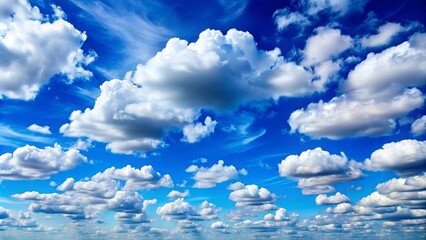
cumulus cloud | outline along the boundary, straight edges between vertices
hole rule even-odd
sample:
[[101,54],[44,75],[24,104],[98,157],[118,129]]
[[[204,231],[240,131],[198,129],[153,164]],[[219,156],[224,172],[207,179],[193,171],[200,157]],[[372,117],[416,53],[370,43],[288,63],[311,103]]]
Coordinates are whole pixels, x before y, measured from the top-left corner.
[[348,181],[362,177],[362,173],[360,169],[362,164],[352,160],[348,161],[347,157],[342,152],[341,156],[337,155],[333,155],[326,151],[325,151],[318,147],[312,150],[307,150],[298,155],[292,155],[288,156],[280,163],[278,165],[280,176],[294,178],[298,178],[298,187],[303,189],[303,194],[317,194],[330,192],[335,190],[330,185],[336,183]]
[[[100,88],[101,92],[93,108],[82,111],[78,110],[73,112],[70,117],[71,122],[63,125],[60,130],[64,135],[78,137],[85,136],[97,141],[108,143],[107,148],[116,153],[131,153],[135,151],[143,152],[161,146],[163,137],[173,128],[181,129],[195,121],[201,109],[208,109],[220,112],[234,110],[241,104],[253,100],[273,98],[277,99],[282,96],[302,96],[325,90],[324,82],[314,80],[311,72],[293,62],[285,61],[278,48],[268,51],[260,50],[250,33],[231,29],[225,35],[218,31],[209,29],[202,32],[196,42],[188,43],[187,41],[175,38],[169,40],[164,49],[158,53],[144,64],[138,65],[136,71],[129,73],[124,80],[115,79],[104,82]],[[205,133],[203,126],[198,126]],[[198,139],[194,137],[190,141]]]
[[422,66],[426,65],[426,47],[422,42],[426,41],[426,34],[415,34],[410,40],[376,54],[371,53],[349,73],[348,79],[341,84],[340,90],[343,94],[332,99],[328,102],[310,103],[306,109],[300,109],[293,112],[288,121],[292,132],[300,132],[315,138],[325,137],[332,139],[337,139],[347,137],[370,136],[377,136],[390,134],[396,126],[396,119],[403,117],[412,111],[424,105],[425,96],[419,89],[415,88],[425,84],[426,69]]
[[239,174],[246,175],[247,173],[245,169],[241,169],[239,172],[233,165],[228,166],[224,165],[224,161],[219,159],[218,163],[213,165],[209,168],[202,167],[198,167],[194,165],[189,166],[185,171],[188,172],[194,173],[193,179],[196,181],[193,187],[198,188],[210,188],[214,187],[218,184],[229,180],[238,178]]
[[229,199],[235,202],[237,207],[247,207],[249,206],[253,208],[257,208],[263,210],[271,210],[270,207],[275,208],[272,203],[277,200],[277,196],[269,191],[268,189],[264,188],[260,188],[256,185],[247,185],[243,187],[245,188],[235,190],[229,194]]
[[3,96],[14,99],[30,100],[34,98],[42,85],[46,84],[50,78],[58,74],[66,76],[68,82],[72,82],[75,78],[90,78],[93,74],[82,67],[89,64],[95,59],[96,55],[92,53],[85,55],[81,49],[82,45],[87,38],[86,34],[74,28],[74,26],[62,18],[64,14],[58,7],[54,7],[54,11],[58,13],[53,16],[43,15],[37,7],[33,7],[25,0],[9,1],[2,4],[2,11],[0,17],[0,31],[3,35],[0,39],[0,47],[2,50],[2,56],[0,59],[0,97]]
[[342,35],[340,30],[338,29],[324,27],[320,27],[315,30],[316,35],[312,36],[307,40],[305,48],[303,51],[304,58],[303,63],[306,65],[314,65],[319,63],[325,61],[332,59],[340,55],[339,54],[352,47],[352,38],[347,35]]
[[184,198],[188,196],[189,194],[189,190],[185,190],[184,192],[180,192],[175,190],[173,190],[167,194],[167,197],[172,198]]
[[31,124],[33,125],[30,125],[27,129],[31,131],[36,132],[43,134],[51,134],[50,127],[48,126],[40,126],[36,124]]
[[400,175],[413,175],[419,173],[421,173],[426,170],[426,141],[419,141],[410,139],[406,139],[398,142],[393,142],[384,144],[381,149],[376,150],[371,154],[370,158],[366,159],[364,164],[366,169],[374,171],[380,171],[387,170],[396,171]]
[[331,208],[327,208],[326,212],[331,212],[337,214],[344,214],[348,213],[353,212],[353,208],[351,204],[347,203],[341,203],[336,206],[337,207]]
[[212,229],[225,229],[229,228],[229,225],[226,224],[221,221],[217,221],[211,224],[211,226]]
[[181,197],[173,202],[167,203],[157,209],[156,213],[162,216],[163,219],[174,220],[185,220],[204,221],[217,219],[218,215],[221,211],[221,209],[216,207],[215,205],[204,200],[198,208],[197,208],[184,201]]
[[360,41],[361,42],[361,46],[366,47],[378,47],[386,45],[390,43],[393,37],[394,37],[399,33],[405,29],[398,23],[394,23],[388,22],[378,28],[377,34],[363,37]]
[[277,27],[278,31],[282,31],[286,29],[289,26],[293,24],[298,26],[301,27],[308,25],[310,23],[309,19],[298,12],[291,12],[289,8],[285,8],[283,9],[277,10],[274,14],[275,23]]
[[5,153],[0,156],[0,179],[16,180],[31,179],[48,179],[50,176],[62,171],[70,170],[83,162],[87,162],[87,158],[85,156],[81,155],[79,151],[75,149],[70,149],[65,152],[59,144],[56,144],[52,147],[45,147],[44,149],[40,149],[34,146],[27,145],[16,149],[13,153]]
[[348,202],[351,200],[345,195],[338,192],[334,195],[330,196],[324,195],[326,194],[321,194],[316,197],[315,201],[317,205],[323,205],[338,204]]
[[426,115],[423,115],[423,116],[413,122],[411,126],[411,133],[416,136],[422,135],[425,134],[426,130]]
[[211,119],[212,118],[208,116],[205,118],[204,125],[201,123],[199,123],[187,125],[183,128],[183,134],[184,136],[182,140],[191,143],[197,142],[201,139],[210,135],[210,134],[214,132],[217,122]]

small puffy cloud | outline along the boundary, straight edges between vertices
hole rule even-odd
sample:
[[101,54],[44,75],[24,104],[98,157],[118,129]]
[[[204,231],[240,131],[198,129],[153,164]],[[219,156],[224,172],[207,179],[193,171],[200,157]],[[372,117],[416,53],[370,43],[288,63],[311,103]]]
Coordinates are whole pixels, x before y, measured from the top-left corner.
[[301,13],[297,12],[291,12],[289,8],[285,8],[276,11],[273,16],[274,17],[276,26],[278,31],[282,31],[286,29],[289,26],[293,24],[299,26],[303,26],[302,27],[307,25],[311,23],[310,22],[307,17],[303,16]]
[[275,215],[273,214],[268,214],[264,216],[264,220],[269,221],[275,221],[279,222],[284,221],[296,221],[299,215],[294,213],[289,215],[287,214],[287,210],[283,208],[278,208],[275,213]]
[[239,174],[245,175],[243,174],[246,173],[245,169],[240,170],[240,174],[233,165],[228,166],[224,165],[224,161],[219,159],[218,163],[213,165],[209,168],[202,167],[198,167],[194,165],[192,165],[186,169],[186,172],[190,172],[194,173],[193,179],[196,181],[193,187],[198,188],[210,188],[214,187],[218,184],[229,180],[238,178]]
[[337,214],[344,214],[349,213],[354,211],[354,210],[351,204],[347,203],[341,203],[336,206],[337,207],[331,208],[329,208],[325,211],[330,212]]
[[226,224],[221,221],[217,221],[211,224],[211,226],[212,229],[225,229],[229,228],[229,225]]
[[201,139],[208,136],[212,133],[214,132],[217,122],[211,119],[212,118],[208,116],[205,118],[204,125],[201,123],[199,123],[187,125],[183,128],[183,134],[184,136],[182,140],[191,143],[197,142]]
[[330,152],[325,151],[318,147],[312,150],[307,150],[298,155],[292,155],[288,156],[280,163],[278,165],[280,176],[294,178],[298,178],[298,187],[303,189],[303,194],[314,194],[331,192],[335,190],[330,185],[336,183],[348,181],[362,177],[362,173],[360,169],[362,164],[352,160],[348,161],[347,157],[342,153],[341,156],[328,153]]
[[377,34],[373,35],[366,36],[361,39],[361,43],[362,47],[378,47],[386,45],[390,43],[393,37],[394,37],[399,33],[405,29],[398,23],[394,23],[388,22],[378,28]]
[[343,94],[332,99],[328,102],[310,103],[306,109],[300,109],[293,112],[288,121],[292,132],[299,132],[315,138],[323,138],[337,139],[349,137],[389,135],[396,126],[396,119],[403,117],[412,111],[424,105],[425,96],[417,87],[425,85],[426,70],[423,66],[426,62],[426,46],[421,43],[426,41],[426,34],[415,34],[410,40],[396,46],[388,48],[380,53],[371,53],[349,73],[348,79],[341,84],[340,90]]
[[364,165],[366,169],[374,171],[382,171],[387,170],[396,171],[400,175],[411,175],[421,173],[426,170],[426,141],[419,141],[410,139],[406,139],[398,142],[393,142],[384,144],[381,149],[374,151],[368,160],[367,158]]
[[273,202],[277,201],[277,196],[269,191],[268,189],[264,188],[260,188],[256,185],[252,185],[247,185],[243,187],[245,188],[235,190],[229,194],[229,199],[235,202],[237,207],[257,207],[262,210],[267,210],[265,209],[273,206]]
[[242,183],[240,182],[236,182],[231,184],[226,188],[229,190],[237,190],[242,189],[246,186]]
[[317,205],[323,205],[338,204],[346,202],[349,202],[350,200],[346,195],[342,194],[339,192],[338,192],[334,195],[330,196],[324,195],[326,194],[321,194],[316,197],[315,201]]
[[55,144],[54,147],[45,147],[44,149],[40,149],[34,146],[27,145],[16,149],[13,153],[7,153],[0,155],[0,179],[16,180],[31,179],[48,179],[50,176],[62,171],[70,170],[83,162],[87,162],[87,158],[85,156],[81,155],[79,151],[75,149],[70,149],[65,152],[59,144]]
[[423,115],[422,117],[414,121],[411,126],[411,133],[416,136],[418,136],[422,135],[426,133],[426,115]]
[[180,192],[175,190],[173,190],[167,194],[167,197],[172,198],[184,198],[188,196],[189,194],[189,190],[185,190],[184,192]]
[[313,73],[294,62],[285,61],[278,48],[269,51],[259,50],[252,34],[232,29],[223,35],[220,31],[207,29],[200,34],[198,40],[192,43],[176,38],[170,39],[164,48],[144,64],[138,65],[136,71],[128,74],[124,80],[114,79],[103,83],[100,87],[101,92],[93,107],[83,111],[77,110],[70,115],[70,122],[63,125],[60,130],[65,136],[84,137],[97,141],[107,143],[107,148],[115,153],[145,152],[161,146],[164,138],[170,130],[187,128],[184,140],[195,141],[213,131],[214,121],[207,120],[204,124],[192,125],[199,115],[201,108],[221,112],[236,110],[239,105],[255,100],[272,98],[277,99],[282,96],[302,96],[325,90],[325,83],[314,79]]
[[352,47],[352,38],[347,35],[342,35],[339,29],[328,28],[324,27],[320,27],[315,30],[316,35],[312,36],[307,40],[305,48],[303,51],[304,58],[303,63],[306,65],[314,65],[320,63],[324,61],[330,60],[336,57],[346,50]]
[[201,221],[217,219],[221,209],[216,207],[215,205],[205,201],[197,208],[184,201],[181,197],[173,202],[167,203],[159,208],[158,206],[156,213],[162,216],[162,219],[172,220],[190,220]]
[[43,134],[51,134],[50,127],[48,126],[40,126],[36,124],[31,124],[33,125],[30,125],[27,129],[31,131],[36,132]]
[[10,1],[6,4],[2,4],[2,12],[0,16],[0,31],[2,36],[0,39],[0,47],[2,50],[2,58],[0,62],[0,97],[5,96],[9,98],[16,99],[29,100],[34,99],[41,87],[48,82],[50,78],[58,74],[65,75],[68,81],[71,82],[77,78],[88,78],[92,76],[91,72],[82,67],[91,63],[95,58],[97,54],[91,53],[85,56],[81,47],[87,36],[61,17],[64,15],[60,8],[54,8],[56,13],[54,19],[49,22],[50,16],[41,13],[39,8],[31,6],[29,2],[25,0],[18,1]]

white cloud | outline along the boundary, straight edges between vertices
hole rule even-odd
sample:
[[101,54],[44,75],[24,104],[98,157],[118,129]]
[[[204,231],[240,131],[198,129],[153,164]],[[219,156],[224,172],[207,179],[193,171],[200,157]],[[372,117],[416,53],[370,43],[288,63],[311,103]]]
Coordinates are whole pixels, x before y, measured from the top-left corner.
[[226,188],[229,190],[237,190],[242,189],[246,186],[242,183],[240,182],[236,182],[231,184]]
[[48,126],[40,126],[36,124],[31,124],[33,125],[30,125],[27,129],[31,131],[40,133],[45,134],[51,134],[50,127]]
[[173,181],[170,175],[168,174],[162,176],[158,171],[157,173],[151,165],[142,166],[140,169],[138,169],[128,165],[123,168],[117,168],[113,167],[109,168],[102,172],[98,173],[91,178],[95,181],[100,181],[112,179],[119,180],[124,180],[125,184],[122,190],[134,190],[151,189],[163,187],[173,187]]
[[298,187],[303,189],[303,194],[312,194],[325,193],[335,190],[330,185],[335,183],[344,182],[360,178],[362,175],[361,169],[362,164],[355,161],[354,160],[348,161],[347,157],[342,152],[341,156],[337,155],[333,155],[326,151],[324,151],[319,147],[312,150],[307,150],[298,155],[292,155],[288,156],[280,163],[278,165],[280,176],[294,178],[298,178]]
[[397,142],[393,142],[384,144],[381,149],[376,150],[371,154],[370,158],[365,160],[365,168],[369,170],[377,171],[390,170],[396,171],[400,175],[412,175],[417,173],[421,173],[426,170],[426,141],[420,141],[408,139]]
[[413,122],[411,126],[411,133],[416,136],[419,136],[425,134],[426,130],[426,115],[423,115],[423,116]]
[[108,143],[107,148],[113,152],[130,154],[135,151],[142,152],[161,146],[163,137],[172,129],[181,129],[195,121],[201,108],[222,112],[236,109],[241,104],[253,100],[273,98],[277,99],[282,96],[301,96],[323,91],[325,87],[323,81],[313,81],[313,74],[299,65],[284,60],[278,48],[268,51],[260,50],[250,33],[230,29],[225,36],[219,31],[209,29],[202,32],[196,42],[188,43],[187,41],[175,38],[169,40],[165,48],[144,64],[138,65],[136,71],[127,74],[125,81],[115,79],[102,83],[101,92],[93,108],[82,111],[74,111],[69,118],[71,122],[63,125],[60,130],[64,135],[78,137],[85,136],[97,141]]
[[300,3],[304,8],[307,14],[312,15],[317,15],[321,12],[333,13],[339,16],[343,16],[350,12],[355,11],[362,11],[364,7],[368,0],[305,0]]
[[396,119],[403,117],[413,110],[423,106],[425,97],[419,89],[413,87],[421,86],[425,84],[424,78],[426,71],[423,66],[426,62],[426,47],[422,42],[426,41],[426,34],[415,34],[410,40],[399,45],[389,48],[378,54],[371,53],[349,73],[347,80],[342,83],[341,88],[342,95],[335,97],[328,102],[310,103],[306,109],[300,109],[293,112],[288,121],[291,127],[291,132],[300,132],[316,138],[326,137],[332,139],[337,139],[346,137],[369,136],[377,136],[390,134],[396,126]]
[[321,194],[316,197],[315,201],[317,205],[325,205],[334,204],[338,204],[346,202],[349,202],[350,200],[346,195],[342,194],[339,192],[338,192],[334,195],[330,196],[324,195],[326,194]]
[[162,219],[172,220],[170,219],[179,220],[190,220],[201,221],[217,219],[221,209],[216,207],[215,205],[205,201],[197,208],[194,207],[187,202],[185,202],[181,197],[173,202],[167,203],[159,208],[158,206],[156,213],[162,216]]
[[[97,55],[93,53],[85,56],[80,48],[86,39],[86,34],[75,29],[73,25],[61,18],[56,14],[54,20],[49,21],[49,16],[43,15],[37,7],[33,7],[25,0],[11,1],[2,5],[2,12],[0,18],[0,31],[3,35],[0,39],[0,47],[4,50],[0,59],[0,97],[5,96],[9,98],[16,99],[29,100],[34,99],[42,85],[46,84],[50,78],[57,74],[65,75],[70,83],[77,78],[90,78],[93,74],[89,71],[84,69],[83,66],[91,63]],[[61,11],[56,6],[55,12]]]
[[189,194],[189,190],[185,190],[184,192],[180,192],[175,190],[173,190],[167,194],[167,197],[172,198],[184,198],[188,196]]
[[310,22],[307,17],[303,16],[301,13],[297,12],[290,12],[290,8],[284,8],[286,9],[282,9],[275,11],[274,15],[275,23],[277,26],[277,31],[281,31],[285,30],[288,26],[293,24],[298,26],[299,27],[303,27],[309,24],[310,24]]
[[92,141],[89,139],[78,139],[72,146],[72,148],[78,149],[79,150],[86,151],[90,148],[92,147]]
[[386,182],[378,184],[376,188],[379,193],[382,194],[390,194],[394,192],[411,192],[422,191],[426,189],[426,173],[421,174],[423,175],[419,175],[406,178],[395,178],[391,179]]
[[373,35],[366,36],[361,39],[361,45],[364,47],[378,47],[386,45],[390,43],[393,37],[394,37],[399,33],[405,29],[398,23],[393,23],[389,22],[379,27],[378,30],[377,34]]
[[5,153],[0,156],[0,179],[16,180],[29,179],[47,179],[51,176],[61,171],[69,170],[75,167],[82,162],[87,162],[87,158],[85,156],[81,155],[79,151],[75,149],[70,149],[64,152],[59,144],[55,144],[54,147],[45,147],[44,149],[40,149],[34,146],[27,145],[16,149],[13,153]]
[[245,188],[235,190],[229,194],[229,199],[235,202],[237,207],[245,207],[249,206],[253,208],[265,209],[265,207],[269,207],[277,200],[277,196],[269,191],[268,189],[264,188],[260,188],[256,185],[247,185],[243,187]]
[[347,203],[342,203],[338,204],[336,207],[335,206],[332,210],[333,213],[338,214],[344,214],[348,213],[353,212],[353,208],[351,204]]
[[201,123],[199,123],[187,125],[183,128],[183,134],[184,136],[182,140],[191,143],[197,142],[201,139],[210,135],[210,134],[214,132],[217,122],[211,119],[212,118],[208,116],[205,118],[204,125]]
[[[232,165],[228,166],[224,165],[224,161],[219,159],[218,163],[213,165],[209,168],[202,167],[198,167],[194,165],[192,165],[186,169],[186,172],[193,172],[194,174],[193,179],[196,181],[193,187],[198,188],[210,188],[214,187],[218,184],[229,180],[238,178],[239,174],[236,168]],[[245,174],[240,173],[243,175]]]
[[320,27],[315,30],[316,35],[312,36],[307,40],[305,48],[303,51],[304,58],[303,63],[306,65],[314,65],[337,57],[343,52],[348,49],[352,47],[352,38],[347,35],[342,35],[340,30],[331,28],[324,27]]
[[217,221],[211,224],[211,226],[212,229],[225,229],[229,228],[229,225],[226,224],[221,221]]

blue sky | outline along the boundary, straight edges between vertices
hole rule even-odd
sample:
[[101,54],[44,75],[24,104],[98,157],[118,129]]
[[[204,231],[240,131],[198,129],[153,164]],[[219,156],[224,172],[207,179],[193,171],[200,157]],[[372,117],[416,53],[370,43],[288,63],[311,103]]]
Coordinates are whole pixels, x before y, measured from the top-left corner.
[[0,0],[0,239],[271,239],[333,239],[337,238],[400,239],[425,239],[426,208],[426,120],[425,109],[426,62],[425,3],[421,1],[315,0],[293,1],[221,0],[203,1],[117,1],[107,0],[85,1]]

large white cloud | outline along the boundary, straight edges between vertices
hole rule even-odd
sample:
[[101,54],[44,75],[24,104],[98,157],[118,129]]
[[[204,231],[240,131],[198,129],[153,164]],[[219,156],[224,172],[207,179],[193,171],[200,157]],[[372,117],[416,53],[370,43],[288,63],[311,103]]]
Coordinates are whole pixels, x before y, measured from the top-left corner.
[[47,179],[51,176],[61,171],[65,171],[73,168],[83,162],[87,162],[87,158],[85,156],[81,155],[79,151],[75,149],[70,149],[65,152],[59,144],[56,144],[52,147],[45,147],[44,149],[40,149],[34,146],[27,145],[16,149],[13,153],[5,153],[0,156],[0,179],[16,180],[29,179]]
[[393,142],[384,144],[381,149],[376,150],[371,154],[370,158],[365,160],[365,168],[371,170],[375,171],[392,170],[396,172],[401,175],[411,175],[421,173],[426,170],[426,141],[420,141],[409,139],[397,142]]
[[292,113],[288,121],[292,132],[300,132],[316,138],[324,137],[334,139],[361,136],[374,136],[390,134],[396,126],[395,120],[424,105],[425,96],[417,87],[425,84],[426,68],[426,34],[415,34],[410,40],[376,54],[371,53],[349,73],[347,80],[342,83],[340,90],[343,94],[334,98],[328,102],[311,103],[306,109],[299,109]]
[[114,152],[123,153],[130,153],[134,151],[146,151],[160,146],[164,136],[170,129],[183,127],[189,124],[195,124],[200,109],[204,108],[221,112],[235,109],[242,103],[258,99],[278,98],[282,96],[300,96],[323,91],[325,87],[325,81],[313,80],[313,74],[309,71],[293,62],[286,62],[280,54],[280,49],[274,49],[269,51],[259,50],[251,34],[231,29],[225,35],[218,31],[209,29],[202,32],[196,42],[188,43],[187,41],[175,38],[169,40],[164,49],[158,53],[143,65],[138,65],[136,71],[128,74],[125,80],[112,80],[104,82],[100,88],[101,92],[93,108],[82,111],[74,111],[70,117],[71,122],[63,125],[60,130],[65,136],[86,136],[94,140],[108,143],[107,148]]
[[219,159],[218,163],[213,165],[209,168],[202,167],[198,167],[194,165],[189,166],[185,171],[188,172],[195,173],[193,178],[196,182],[193,187],[198,188],[210,188],[214,187],[218,184],[229,180],[238,178],[240,173],[246,175],[247,172],[243,169],[239,171],[232,165],[228,166],[224,165],[224,161]]
[[52,5],[56,13],[54,16],[44,16],[37,7],[33,7],[25,0],[9,1],[5,0],[1,0],[0,5],[2,9],[0,13],[0,47],[2,53],[0,57],[0,97],[5,96],[9,98],[17,99],[30,100],[34,98],[41,87],[48,82],[50,78],[57,74],[61,74],[66,76],[68,82],[72,82],[75,78],[88,78],[92,76],[91,72],[83,68],[83,66],[91,63],[95,58],[95,54],[84,55],[80,48],[86,39],[86,34],[79,31],[71,24],[62,18],[64,14],[59,7]]
[[298,187],[303,189],[303,193],[308,195],[331,192],[335,190],[330,185],[341,182],[345,182],[362,177],[362,173],[360,169],[362,164],[352,160],[348,161],[347,157],[342,152],[342,156],[330,154],[329,152],[325,151],[318,147],[312,150],[307,150],[298,155],[292,155],[288,156],[280,163],[278,165],[280,176],[294,178],[298,178]]
[[316,34],[312,36],[307,40],[305,48],[303,51],[304,58],[303,62],[307,65],[314,65],[319,63],[325,61],[332,59],[338,56],[339,54],[348,49],[352,46],[352,40],[350,36],[346,35],[342,35],[340,30],[336,29],[323,27],[320,27],[315,30]]

